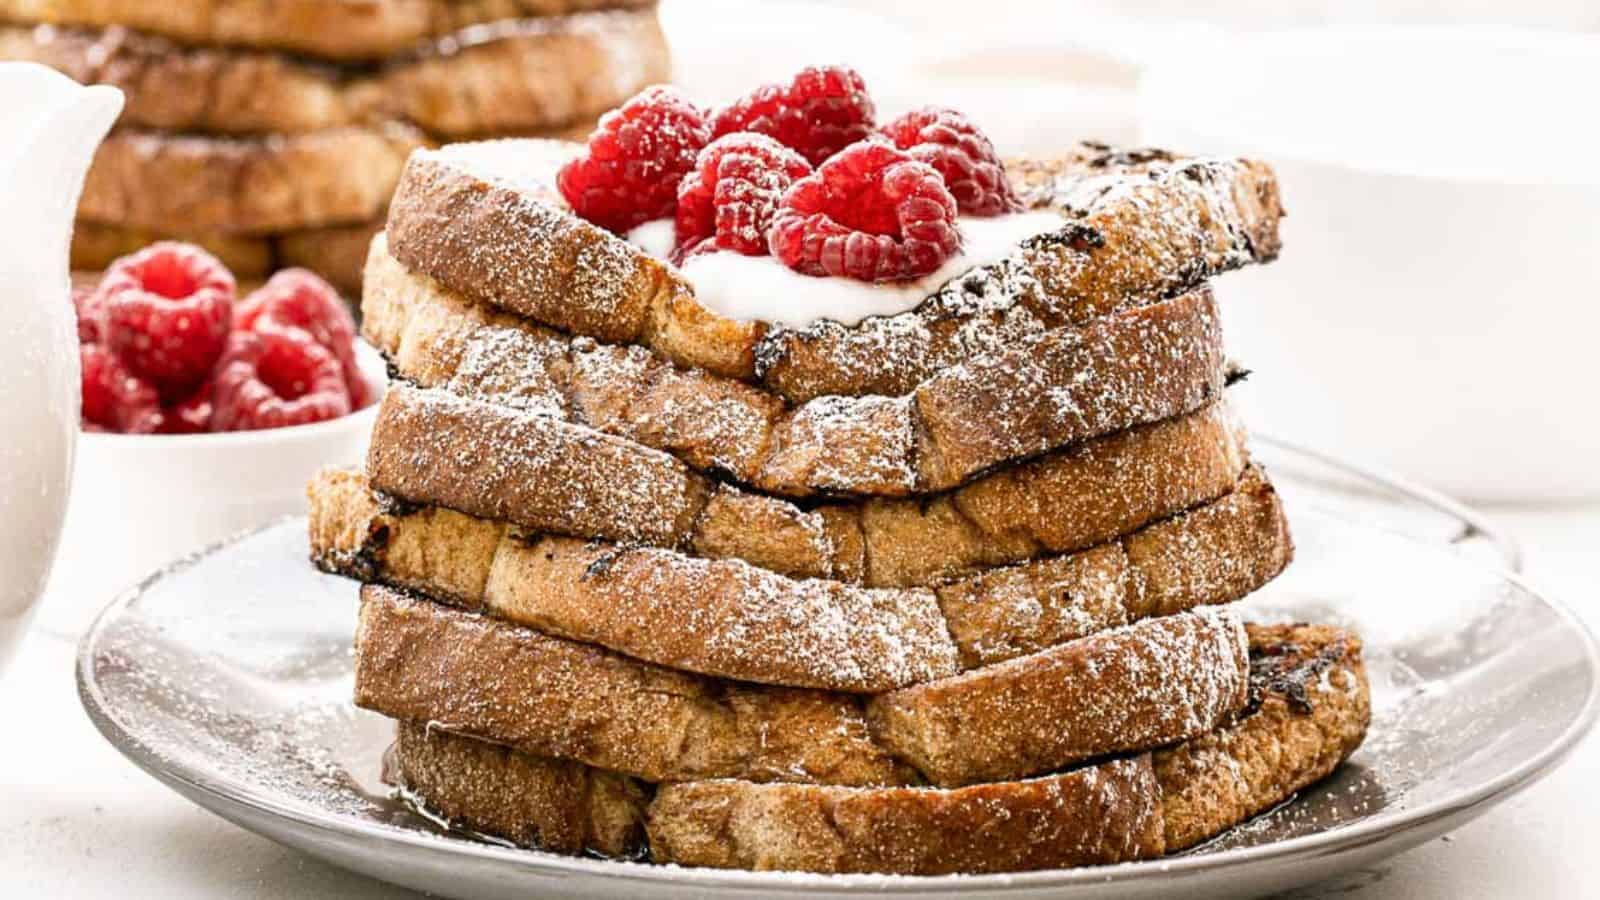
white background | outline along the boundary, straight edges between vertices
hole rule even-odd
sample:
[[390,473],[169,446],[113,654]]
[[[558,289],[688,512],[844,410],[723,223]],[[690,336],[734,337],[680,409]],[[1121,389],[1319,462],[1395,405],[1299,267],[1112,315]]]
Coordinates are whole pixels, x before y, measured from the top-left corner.
[[[1129,3],[979,3],[936,0],[882,0],[835,5],[889,16],[890,35],[839,25],[840,19],[813,21],[810,32],[792,23],[793,4],[670,3],[666,13],[680,40],[679,70],[710,93],[744,84],[727,73],[780,72],[820,58],[877,59],[885,72],[883,106],[890,109],[936,96],[942,102],[971,108],[1004,145],[1019,146],[1093,135],[1131,140],[1127,93],[1135,76],[1125,59],[1166,41],[1183,40],[1222,24],[1238,27],[1337,22],[1465,20],[1570,29],[1600,27],[1600,7],[1582,1],[1433,3],[1308,3],[1288,0],[1201,4],[1162,0]],[[199,811],[134,769],[102,741],[85,719],[72,686],[72,642],[36,633],[0,684],[0,706],[7,724],[0,732],[0,897],[349,898],[407,896],[402,892],[302,857]],[[1600,897],[1600,869],[1593,856],[1600,829],[1600,746],[1592,739],[1557,773],[1457,833],[1379,866],[1294,895],[1303,898],[1405,898]],[[1569,507],[1492,509],[1490,513],[1525,546],[1529,580],[1578,609],[1593,627],[1600,625],[1596,570],[1600,557],[1600,508]],[[755,27],[747,44],[726,40],[695,24],[736,13],[778,26],[790,38],[775,46]],[[893,75],[898,54],[910,54],[926,63],[912,80]],[[997,64],[1011,72],[1020,64],[1038,79],[990,78]],[[1063,77],[1078,85],[1068,94],[1043,86]],[[1021,103],[1026,116],[996,113]]]

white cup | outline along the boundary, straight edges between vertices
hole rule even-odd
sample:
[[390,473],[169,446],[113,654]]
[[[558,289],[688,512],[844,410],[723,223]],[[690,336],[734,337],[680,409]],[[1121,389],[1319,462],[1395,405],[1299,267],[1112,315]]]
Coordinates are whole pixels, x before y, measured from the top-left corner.
[[1231,275],[1220,284],[1231,351],[1257,372],[1249,388],[1259,425],[1323,449],[1372,460],[1470,499],[1493,501],[1569,501],[1600,496],[1600,418],[1595,413],[1600,325],[1600,120],[1588,108],[1600,78],[1600,38],[1499,30],[1385,28],[1282,32],[1242,36],[1208,46],[1198,56],[1151,60],[1140,87],[1141,136],[1148,142],[1194,151],[1250,155],[1270,162],[1279,174],[1286,209],[1283,258],[1271,266]]

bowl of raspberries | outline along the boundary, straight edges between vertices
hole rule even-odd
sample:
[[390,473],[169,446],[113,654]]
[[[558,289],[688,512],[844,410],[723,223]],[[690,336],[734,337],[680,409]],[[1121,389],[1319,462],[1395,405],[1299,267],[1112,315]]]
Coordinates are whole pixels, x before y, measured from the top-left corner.
[[309,270],[285,269],[260,286],[240,287],[224,264],[197,246],[163,241],[116,261],[100,276],[74,278],[82,386],[81,429],[61,552],[39,621],[48,630],[77,633],[114,593],[168,560],[224,537],[305,508],[304,486],[320,466],[360,463],[386,379],[382,358],[360,339],[349,308],[334,288]]

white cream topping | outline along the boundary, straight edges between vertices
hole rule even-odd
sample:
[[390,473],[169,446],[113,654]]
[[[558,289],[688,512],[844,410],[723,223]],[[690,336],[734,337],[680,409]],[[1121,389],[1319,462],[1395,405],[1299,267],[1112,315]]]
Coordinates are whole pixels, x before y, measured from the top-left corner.
[[[831,320],[852,327],[868,317],[894,315],[914,308],[943,285],[974,268],[998,262],[1029,236],[1056,230],[1065,220],[1057,213],[1038,211],[991,217],[960,217],[956,223],[963,240],[962,249],[935,272],[910,282],[872,283],[841,277],[812,277],[795,272],[772,256],[747,256],[729,251],[692,255],[679,270],[694,287],[696,299],[710,311],[729,318],[803,327],[820,320]],[[663,260],[670,254],[674,240],[672,220],[664,219],[643,224],[629,232],[626,239],[646,252]]]

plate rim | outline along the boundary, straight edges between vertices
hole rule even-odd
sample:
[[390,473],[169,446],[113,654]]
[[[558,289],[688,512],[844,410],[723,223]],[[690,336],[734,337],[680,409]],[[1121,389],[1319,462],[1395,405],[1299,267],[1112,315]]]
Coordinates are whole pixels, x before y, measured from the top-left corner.
[[[358,820],[342,814],[320,812],[299,801],[288,801],[175,763],[150,747],[116,716],[93,677],[93,664],[101,638],[126,609],[157,584],[232,546],[287,525],[306,522],[306,516],[290,514],[222,540],[173,561],[122,592],[97,617],[78,645],[74,669],[80,702],[99,733],[136,766],[181,793],[197,792],[224,806],[266,814],[296,825],[359,841],[373,840],[526,868],[542,874],[732,890],[854,889],[882,893],[984,891],[1007,892],[1090,883],[1103,886],[1135,882],[1153,877],[1207,876],[1304,857],[1325,858],[1356,850],[1398,834],[1413,833],[1459,815],[1474,816],[1536,782],[1565,760],[1592,729],[1600,712],[1600,643],[1569,606],[1533,587],[1516,573],[1466,560],[1409,537],[1421,552],[1439,553],[1459,565],[1488,570],[1556,613],[1567,630],[1578,638],[1590,678],[1583,705],[1562,732],[1518,766],[1462,791],[1386,816],[1377,816],[1348,826],[1254,846],[1232,848],[1209,854],[1165,857],[1109,865],[1015,873],[924,876],[720,870],[569,856],[536,850],[504,847]],[[1346,521],[1348,527],[1370,528]]]

